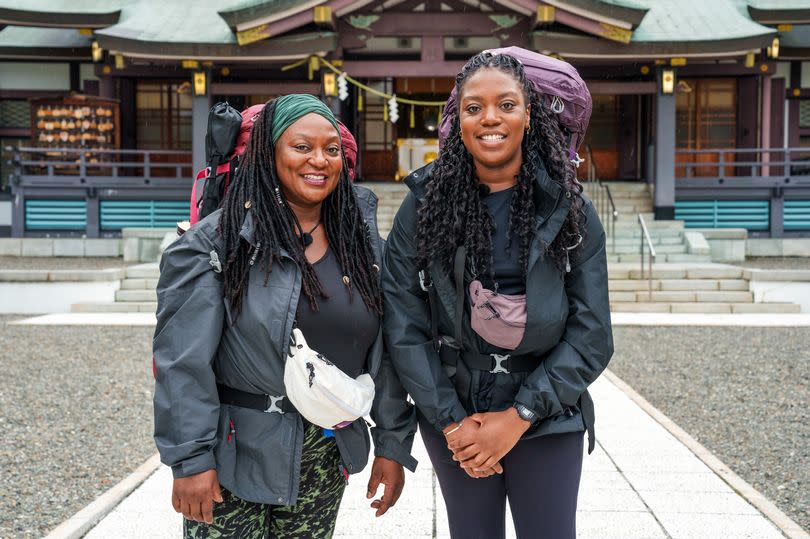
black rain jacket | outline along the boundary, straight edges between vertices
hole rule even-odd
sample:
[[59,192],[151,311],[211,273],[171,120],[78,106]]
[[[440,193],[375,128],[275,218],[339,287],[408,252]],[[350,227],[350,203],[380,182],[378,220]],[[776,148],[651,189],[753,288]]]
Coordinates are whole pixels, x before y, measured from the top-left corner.
[[[585,198],[586,225],[581,246],[571,253],[571,272],[565,275],[545,253],[543,246],[551,243],[560,231],[570,207],[573,194],[567,192],[543,170],[537,176],[534,190],[536,199],[535,233],[530,249],[526,281],[527,323],[523,340],[511,354],[537,356],[537,367],[531,372],[498,373],[486,389],[491,398],[489,411],[503,410],[518,402],[535,412],[540,419],[523,437],[589,430],[589,452],[594,446],[594,408],[587,388],[606,367],[614,351],[609,308],[605,234],[593,204]],[[401,205],[388,238],[383,268],[383,284],[385,297],[384,334],[394,365],[404,386],[428,421],[439,430],[477,411],[476,396],[481,388],[481,371],[472,369],[468,395],[459,395],[454,384],[457,368],[441,361],[439,354],[458,353],[445,345],[437,352],[431,337],[430,312],[426,293],[421,286],[416,263],[417,209],[423,199],[432,164],[413,172],[404,180],[411,190]],[[457,316],[462,316],[463,346],[478,353],[504,353],[481,340],[470,326],[470,309],[466,283],[463,313],[456,313],[456,290],[452,274],[433,263],[426,273],[435,288],[438,332],[442,336],[453,336]]]
[[[221,213],[220,209],[198,223],[167,248],[162,257],[158,293],[157,324],[153,344],[156,373],[154,401],[155,440],[163,463],[172,467],[174,477],[185,477],[216,468],[221,485],[247,501],[277,505],[294,505],[298,495],[304,429],[301,416],[296,413],[279,414],[219,403],[216,383],[251,393],[285,396],[283,374],[291,330],[301,292],[301,272],[291,258],[282,252],[282,262],[275,264],[265,286],[265,272],[257,265],[251,269],[242,313],[235,319],[223,294],[223,281],[213,257],[225,261],[224,244],[217,230]],[[367,357],[367,370],[375,381],[376,391],[371,413],[376,425],[371,431],[376,455],[393,459],[413,471],[417,463],[410,454],[416,424],[415,413],[384,349],[381,329]],[[344,467],[350,474],[359,472],[366,466],[370,448],[369,431],[362,417],[349,426],[334,432]],[[355,187],[359,204],[370,231],[376,262],[381,263],[383,244],[378,235],[376,220],[377,197],[368,189]],[[252,213],[248,211],[240,235],[254,246]]]

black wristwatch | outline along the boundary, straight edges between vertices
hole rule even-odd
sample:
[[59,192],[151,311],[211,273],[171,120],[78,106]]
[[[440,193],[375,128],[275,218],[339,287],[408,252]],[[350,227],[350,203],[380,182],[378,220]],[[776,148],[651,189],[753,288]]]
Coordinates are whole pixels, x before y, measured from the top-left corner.
[[537,419],[537,414],[527,407],[520,403],[516,403],[512,406],[517,410],[517,412],[520,418],[527,421],[531,424],[535,423]]

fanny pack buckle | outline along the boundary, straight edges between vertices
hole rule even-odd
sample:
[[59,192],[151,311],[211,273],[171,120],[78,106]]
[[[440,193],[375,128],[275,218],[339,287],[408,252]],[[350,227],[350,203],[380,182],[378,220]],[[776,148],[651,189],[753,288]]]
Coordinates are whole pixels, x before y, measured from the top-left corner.
[[263,411],[266,413],[278,413],[282,415],[285,413],[280,406],[280,401],[284,400],[284,396],[275,396],[267,395],[267,397],[270,401],[270,405]]
[[492,353],[490,356],[493,360],[494,367],[488,372],[495,374],[500,373],[504,373],[508,374],[511,372],[505,364],[510,359],[510,354],[500,355],[502,354]]

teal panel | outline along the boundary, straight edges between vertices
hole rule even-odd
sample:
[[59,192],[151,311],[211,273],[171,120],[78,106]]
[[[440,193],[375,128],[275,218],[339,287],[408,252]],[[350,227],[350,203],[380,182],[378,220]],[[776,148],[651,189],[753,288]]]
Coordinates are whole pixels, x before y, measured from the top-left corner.
[[770,209],[769,201],[749,200],[711,200],[709,201],[676,201],[675,212],[675,219],[684,221],[686,228],[745,228],[749,230],[769,230]]
[[805,230],[810,230],[810,200],[784,200],[784,230],[788,231]]
[[100,224],[102,230],[119,230],[123,228],[173,228],[178,221],[188,220],[189,216],[189,206],[188,201],[130,201],[104,200],[100,203]]
[[30,199],[25,201],[25,230],[84,230],[86,226],[86,202],[82,200],[58,200],[54,199],[44,200]]

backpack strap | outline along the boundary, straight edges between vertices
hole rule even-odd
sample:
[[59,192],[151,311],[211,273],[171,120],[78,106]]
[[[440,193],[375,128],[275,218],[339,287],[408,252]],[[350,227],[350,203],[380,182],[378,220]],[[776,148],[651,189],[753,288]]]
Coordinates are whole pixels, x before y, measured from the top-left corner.
[[453,268],[456,293],[456,306],[455,304],[456,317],[454,326],[455,330],[455,338],[460,349],[463,350],[463,329],[464,303],[464,274],[466,259],[466,248],[462,245],[457,248],[454,258],[454,264]]

